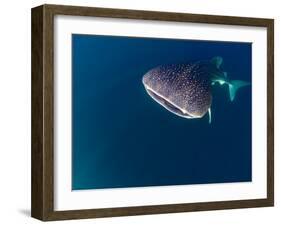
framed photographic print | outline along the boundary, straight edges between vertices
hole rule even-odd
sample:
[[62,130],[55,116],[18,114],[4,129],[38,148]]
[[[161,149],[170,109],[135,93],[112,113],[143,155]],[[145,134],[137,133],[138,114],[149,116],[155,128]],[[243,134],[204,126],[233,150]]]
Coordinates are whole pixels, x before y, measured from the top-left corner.
[[250,18],[114,9],[51,5],[43,5],[32,9],[32,216],[42,220],[59,220],[211,210],[273,206],[274,202],[274,93],[273,89],[274,59],[274,23],[272,19]]

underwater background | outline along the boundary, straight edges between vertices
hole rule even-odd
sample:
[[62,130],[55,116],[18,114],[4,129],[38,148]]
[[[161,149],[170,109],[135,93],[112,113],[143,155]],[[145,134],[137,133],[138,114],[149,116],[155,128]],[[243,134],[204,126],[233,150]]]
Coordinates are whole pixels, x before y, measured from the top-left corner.
[[211,59],[216,56],[221,56],[224,60],[221,67],[223,71],[227,72],[230,79],[251,82],[252,68],[252,48],[250,43],[149,38],[142,38],[90,35],[72,34],[72,186],[72,190],[89,189],[176,185],[236,182],[248,182],[252,180],[251,116],[252,112],[251,93],[251,86],[244,87],[238,90],[235,100],[231,102],[229,98],[228,86],[216,85],[212,87],[213,100],[211,105],[212,117],[212,123],[208,124],[208,113],[202,119],[186,119],[173,114],[154,101],[147,93],[142,83],[142,76],[148,71],[156,66],[168,64]]

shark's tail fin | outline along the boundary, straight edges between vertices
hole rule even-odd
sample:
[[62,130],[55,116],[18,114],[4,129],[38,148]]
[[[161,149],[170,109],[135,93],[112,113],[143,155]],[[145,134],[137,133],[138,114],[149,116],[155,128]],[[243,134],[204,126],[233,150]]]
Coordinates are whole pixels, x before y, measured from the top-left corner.
[[250,83],[248,82],[243,81],[239,80],[232,80],[228,83],[229,87],[229,90],[230,100],[233,101],[235,97],[237,90],[242,87],[250,85]]

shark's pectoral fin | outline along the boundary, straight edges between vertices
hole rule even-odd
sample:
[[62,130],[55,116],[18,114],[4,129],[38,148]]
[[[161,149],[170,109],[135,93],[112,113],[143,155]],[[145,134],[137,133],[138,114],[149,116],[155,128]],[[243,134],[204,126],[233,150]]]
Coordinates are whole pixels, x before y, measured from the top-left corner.
[[209,125],[211,122],[211,108],[208,109],[209,121]]

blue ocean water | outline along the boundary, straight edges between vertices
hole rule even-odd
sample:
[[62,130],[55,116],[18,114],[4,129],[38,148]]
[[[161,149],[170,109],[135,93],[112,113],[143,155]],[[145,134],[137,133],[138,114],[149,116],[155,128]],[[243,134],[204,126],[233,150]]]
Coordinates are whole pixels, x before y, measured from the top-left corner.
[[200,119],[186,119],[173,114],[154,101],[146,92],[142,83],[142,76],[149,70],[160,65],[210,59],[216,56],[221,56],[224,60],[222,65],[223,71],[227,72],[230,79],[241,80],[251,82],[252,68],[252,56],[251,43],[165,39],[104,36],[72,34],[72,41],[72,190],[90,189],[195,184],[237,182],[252,181],[251,120],[252,109],[251,98],[251,85],[240,89],[234,101],[229,100],[228,86],[213,86],[212,123],[208,124],[208,115]]

